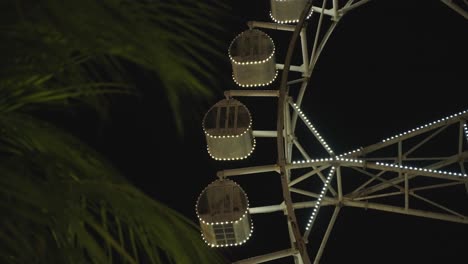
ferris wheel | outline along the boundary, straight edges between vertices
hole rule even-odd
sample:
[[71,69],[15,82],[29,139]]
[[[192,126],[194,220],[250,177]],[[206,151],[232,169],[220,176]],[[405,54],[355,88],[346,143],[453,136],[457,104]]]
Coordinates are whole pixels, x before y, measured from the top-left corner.
[[[270,16],[273,22],[249,21],[247,30],[239,34],[229,46],[229,56],[232,66],[232,76],[239,89],[225,91],[225,99],[219,101],[207,112],[203,120],[203,129],[205,133],[208,153],[212,158],[221,162],[247,159],[255,151],[257,138],[276,138],[277,163],[222,170],[217,173],[218,178],[204,189],[197,200],[196,209],[200,224],[203,238],[210,247],[229,247],[243,245],[253,234],[254,215],[281,212],[285,213],[290,241],[290,248],[237,261],[238,264],[261,263],[283,258],[293,258],[296,264],[319,263],[338,215],[342,207],[356,207],[458,223],[468,224],[468,215],[428,196],[431,192],[454,187],[468,189],[468,177],[466,169],[468,162],[468,110],[458,112],[383,139],[379,142],[344,153],[336,153],[316,127],[302,108],[306,90],[319,57],[330,36],[344,15],[370,0],[343,1],[271,0]],[[275,171],[281,178],[282,203],[250,208],[246,191],[234,181],[236,176],[262,173]],[[243,97],[266,97],[277,101],[277,122],[275,131],[255,130],[253,117],[246,105],[241,102]],[[330,207],[334,209],[315,255],[311,257],[306,244],[322,207]],[[283,64],[277,62],[277,54],[273,38],[266,34],[267,30],[284,31],[292,34]],[[447,131],[455,132],[451,143],[456,151],[448,156],[439,155],[436,148],[429,151],[427,146],[441,134]],[[452,1],[441,1],[466,18],[467,12]],[[298,221],[297,212],[308,211],[308,221]],[[308,148],[302,142],[313,140],[322,149]],[[300,62],[293,62],[293,53],[296,47],[300,47]],[[314,27],[304,22],[312,16],[318,16],[317,23]],[[279,89],[265,89],[278,78],[281,83]],[[308,36],[314,28],[312,46],[308,46]],[[389,198],[400,198],[401,203],[389,202]],[[296,132],[300,128],[308,132],[305,136]],[[290,72],[298,73],[299,78],[290,78]],[[353,178],[352,184],[344,178]],[[332,23],[323,23],[328,18]]]

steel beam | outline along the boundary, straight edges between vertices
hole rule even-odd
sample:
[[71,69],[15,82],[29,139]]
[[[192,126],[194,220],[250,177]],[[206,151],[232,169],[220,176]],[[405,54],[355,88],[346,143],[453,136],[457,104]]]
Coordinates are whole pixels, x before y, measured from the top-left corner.
[[441,0],[441,2],[442,2],[461,15],[466,19],[468,19],[468,12],[459,6],[452,2],[454,1],[451,0]]
[[277,137],[277,133],[276,129],[275,131],[257,130],[253,130],[253,136],[256,137],[258,137],[273,138]]
[[241,168],[234,169],[230,169],[219,171],[217,172],[217,176],[221,178],[223,177],[236,176],[253,174],[269,172],[279,172],[279,166],[275,164],[271,165],[256,166]]
[[457,116],[438,122],[433,122],[433,124],[427,126],[405,134],[401,134],[394,138],[393,139],[385,140],[381,142],[362,148],[357,152],[346,155],[348,157],[354,157],[364,155],[375,151],[392,145],[400,141],[408,139],[425,133],[434,129],[439,128],[443,126],[451,125],[466,119],[468,118],[468,111]]
[[233,97],[278,97],[279,95],[279,91],[277,90],[229,90],[224,92],[224,96],[228,98]]
[[360,208],[371,209],[389,212],[415,216],[435,219],[465,224],[468,224],[468,217],[461,217],[439,213],[425,211],[421,210],[413,209],[407,209],[400,207],[388,205],[373,203],[357,201],[348,200],[344,199],[342,204],[345,206],[357,207]]
[[318,264],[321,262],[319,262],[321,258],[327,242],[332,230],[337,217],[339,212],[341,208],[340,206],[336,206],[332,216],[329,223],[326,231],[323,238],[319,249],[316,255],[314,262],[314,264]]

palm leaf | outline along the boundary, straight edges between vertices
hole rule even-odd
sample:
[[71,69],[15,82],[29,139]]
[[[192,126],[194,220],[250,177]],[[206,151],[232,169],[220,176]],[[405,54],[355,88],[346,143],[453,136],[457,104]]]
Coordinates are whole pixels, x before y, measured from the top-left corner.
[[[206,253],[207,246],[202,241],[196,226],[179,214],[147,196],[128,183],[106,162],[96,153],[77,140],[46,123],[27,116],[9,113],[0,115],[1,145],[6,145],[15,151],[5,151],[0,154],[5,157],[0,163],[0,207],[8,203],[9,212],[7,220],[16,224],[0,233],[0,241],[8,245],[8,240],[3,240],[4,236],[12,235],[36,234],[28,239],[15,241],[14,247],[2,247],[2,258],[9,261],[5,263],[36,263],[35,256],[44,255],[52,250],[61,249],[54,260],[46,261],[73,263],[77,260],[89,263],[107,263],[112,255],[112,261],[122,260],[128,263],[163,263],[167,260],[177,263],[220,263],[224,260],[218,255]],[[24,248],[28,254],[14,251],[18,248]],[[24,224],[25,228],[16,228],[18,223]]]
[[7,0],[0,4],[1,9],[14,14],[2,20],[0,43],[1,69],[6,69],[0,76],[0,88],[3,81],[8,81],[8,85],[18,84],[23,80],[36,76],[54,76],[49,81],[54,83],[53,87],[63,87],[72,83],[107,82],[120,82],[129,80],[127,66],[128,62],[139,65],[143,69],[153,72],[161,82],[162,86],[154,89],[164,88],[175,114],[180,113],[180,96],[185,95],[195,99],[207,98],[216,86],[214,74],[213,58],[219,59],[223,58],[224,49],[213,33],[222,32],[222,27],[217,23],[213,23],[224,7],[216,2],[199,2],[174,0],[158,1],[102,0],[63,1],[55,0],[40,1],[28,0]]
[[[0,68],[0,208],[2,212],[0,236],[0,263],[220,263],[224,261],[218,254],[208,253],[206,245],[201,241],[197,227],[178,213],[150,198],[127,182],[104,158],[75,138],[47,123],[17,112],[30,112],[52,105],[68,106],[75,105],[91,105],[101,112],[105,112],[109,94],[136,94],[132,78],[134,69],[150,72],[154,75],[165,90],[176,116],[180,113],[181,97],[204,98],[210,95],[214,84],[212,58],[220,55],[216,39],[205,32],[221,32],[223,27],[210,21],[224,7],[220,4],[176,0],[158,1],[105,0],[61,1],[6,0],[0,2]],[[181,126],[180,118],[176,118],[177,125]]]

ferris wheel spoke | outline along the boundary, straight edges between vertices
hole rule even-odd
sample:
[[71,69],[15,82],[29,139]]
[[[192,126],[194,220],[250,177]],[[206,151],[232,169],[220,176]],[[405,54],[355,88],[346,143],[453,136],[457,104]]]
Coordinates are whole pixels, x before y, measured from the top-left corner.
[[435,212],[431,212],[423,210],[409,208],[409,209],[402,207],[391,205],[377,203],[373,203],[365,201],[360,201],[348,200],[344,199],[343,204],[345,206],[376,210],[393,213],[415,216],[434,219],[465,224],[468,224],[468,217],[462,217]]
[[[290,190],[291,192],[303,195],[304,196],[313,198],[317,199],[321,196],[319,195],[321,194],[313,192],[304,190],[302,189],[291,187]],[[324,202],[326,201],[331,202],[336,201],[335,197],[329,197],[324,195],[321,197]]]
[[353,0],[349,0],[344,7],[338,10],[338,14],[342,15],[358,7],[371,1],[372,0],[356,0],[358,1]]
[[402,159],[404,159],[423,145],[428,142],[443,131],[449,127],[449,125],[447,125],[440,127],[440,128],[431,134],[414,146],[409,150],[408,150],[402,154]]
[[[341,208],[341,206],[335,206],[335,208],[325,233],[322,239],[322,241],[319,248],[315,258],[314,260],[314,264],[318,264],[321,258],[324,251],[325,247],[334,225]],[[304,238],[307,239],[307,237]]]
[[329,27],[323,38],[319,44],[315,44],[314,47],[317,46],[317,47],[313,52],[310,59],[311,63],[309,64],[308,75],[309,76],[311,76],[316,64],[323,49],[329,38],[338,24],[338,22],[334,21]]
[[292,138],[292,142],[293,144],[301,154],[304,159],[306,160],[310,160],[311,158],[310,156],[302,146],[298,140],[296,139],[298,138]]
[[351,167],[352,169],[370,177],[370,179],[352,191],[349,195],[354,196],[352,195],[357,195],[358,192],[376,180],[378,180],[382,182],[385,182],[389,184],[398,189],[400,189],[399,186],[395,185],[388,181],[382,179],[381,176],[388,171],[383,170],[376,174],[372,173],[371,173],[360,168],[355,167]]
[[468,19],[468,2],[465,0],[464,1],[463,3],[454,3],[454,1],[452,0],[441,0],[441,2],[442,2],[459,14],[463,16],[466,19]]
[[[319,35],[322,25],[320,21],[317,27],[311,54],[309,59],[307,59],[308,52],[303,51],[307,48],[306,39],[307,39],[306,34],[301,32],[301,42],[304,65],[307,65],[307,70],[305,74],[305,78],[302,84],[300,89],[295,103],[299,108],[302,104],[302,101],[310,78],[314,69],[318,59],[324,47],[337,25],[339,21],[333,21],[327,30],[325,34],[319,42]],[[294,112],[292,118],[292,131],[295,130],[298,117],[298,113]],[[321,22],[323,18],[323,13],[320,18]]]
[[[369,191],[365,189],[360,192],[353,191],[343,196],[343,199],[338,199],[340,203],[346,206],[353,206],[353,202],[365,201],[367,203],[371,200],[376,200],[372,208],[387,211],[389,208],[393,208],[391,212],[401,213],[401,210],[407,210],[409,215],[413,215],[451,221],[466,221],[468,216],[454,209],[421,195],[420,192],[429,193],[434,190],[440,190],[450,188],[456,188],[468,182],[466,177],[453,177],[445,179],[437,178],[440,183],[435,184],[433,183],[429,184],[422,182],[414,182],[415,178],[420,175],[404,173],[402,178],[396,171],[385,171],[391,174],[392,178],[387,178],[385,184],[385,188],[378,188],[378,191]],[[404,203],[399,207],[394,207],[396,204],[388,204],[389,200],[381,199],[390,197],[404,197]],[[421,206],[421,203],[414,203],[414,200],[418,200],[431,205],[434,210],[427,209],[427,206],[422,206],[423,210],[416,208]],[[382,171],[377,174],[372,174],[357,168],[347,168],[354,169],[369,175],[377,175],[382,176],[384,171]],[[397,191],[387,189],[390,187],[395,187]],[[361,203],[356,207],[361,207]],[[351,175],[345,175],[346,178]],[[378,186],[382,185],[375,185],[370,187]],[[441,215],[441,211],[445,213]],[[342,166],[341,169],[346,168]],[[362,188],[360,187],[355,190]]]
[[[439,173],[438,169],[458,162],[458,154],[448,159],[431,165],[423,168],[417,168],[414,174],[409,173],[409,168],[405,170],[403,166],[403,170],[394,170],[400,165],[394,165],[392,172],[406,172],[409,181],[417,176],[421,176],[421,170],[428,176],[434,178],[444,179],[459,182],[468,182],[468,177],[464,176],[467,173],[463,172],[457,174],[462,176],[454,176],[452,172],[447,172],[439,171],[442,173]],[[365,188],[363,187],[368,185],[367,182],[351,193],[349,197],[365,196],[386,189],[406,180],[398,175],[394,178],[378,184]],[[388,166],[384,166],[388,168],[380,168],[383,170],[377,175],[381,176],[385,172],[389,172]],[[467,155],[466,151],[464,155]],[[367,165],[366,163],[367,168],[369,168]]]
[[329,154],[329,155],[333,156],[335,155],[332,149],[313,125],[311,122],[305,115],[302,111],[295,103],[291,102],[290,103],[290,104],[295,111],[296,112],[307,127],[312,133],[324,148]]
[[[313,170],[306,173],[302,175],[291,181],[290,181],[289,185],[290,187],[296,184],[305,180],[310,177],[315,175],[316,174],[325,185],[326,181],[326,177],[323,175],[322,171],[330,167],[331,165],[319,167],[315,166],[312,165],[311,167]],[[331,185],[328,185],[328,189],[335,197],[337,194],[337,193]]]
[[[419,176],[423,176],[437,178],[446,179],[450,179],[450,180],[458,178],[463,181],[468,180],[468,175],[464,173],[455,172],[439,170],[423,168],[418,167],[406,166],[395,164],[377,162],[375,163],[366,163],[366,168],[377,169],[401,173],[406,173]],[[464,156],[468,156],[468,152],[464,152]]]
[[[338,156],[354,157],[371,154],[371,153],[415,137],[431,131],[436,129],[440,129],[433,133],[435,134],[430,135],[422,141],[412,149],[408,151],[402,156],[407,156],[422,145],[433,139],[436,135],[440,133],[447,127],[456,124],[460,123],[460,124],[464,123],[467,118],[468,120],[468,109],[437,120],[406,131],[387,138],[378,143],[365,147],[343,154]],[[458,145],[462,144],[462,140],[459,140]]]
[[414,193],[412,193],[408,194],[433,206],[435,207],[443,210],[447,212],[456,216],[458,216],[461,218],[465,218],[467,217],[457,212],[435,202]]
[[[304,65],[307,65],[307,70],[304,76],[306,77],[303,82],[301,86],[295,103],[299,108],[302,104],[302,101],[306,90],[308,86],[308,83],[320,55],[324,47],[337,25],[339,21],[333,21],[327,30],[327,31],[320,41],[319,39],[320,31],[322,26],[321,22],[317,27],[311,54],[309,59],[307,59],[308,53],[305,49],[307,49],[307,45],[306,40],[307,40],[306,33],[301,33],[301,39],[302,53]],[[292,118],[292,131],[295,130],[298,117],[298,113],[294,112]],[[320,17],[323,18],[323,16]]]
[[[325,8],[324,6],[318,7],[320,6],[312,6],[312,10],[317,13],[322,13],[325,15],[330,16],[333,20],[337,20],[349,11],[350,11],[358,7],[371,1],[372,0],[348,0],[344,6],[340,8],[338,0],[333,0],[332,2],[332,6],[329,8]],[[328,1],[324,0],[323,2],[327,2]],[[446,0],[440,0],[443,1],[448,1]]]
[[366,175],[370,176],[371,178],[362,184],[358,187],[353,190],[350,194],[351,195],[357,195],[358,192],[373,182],[383,174],[386,172],[384,171],[382,171],[376,174],[373,174],[367,171],[365,171],[359,168],[353,167],[353,169]]
[[[442,170],[437,169],[448,165],[456,163],[460,160],[468,160],[468,151],[466,151],[461,153],[461,155],[457,154],[449,157],[446,159],[426,167],[411,166],[401,165],[393,163],[375,162],[367,162],[361,159],[351,159],[338,157],[332,158],[325,158],[310,160],[306,160],[296,161],[286,166],[289,169],[294,169],[307,168],[313,166],[323,166],[328,164],[330,166],[359,167],[389,172],[406,173],[413,176],[422,176],[446,179],[460,179],[464,181],[468,179],[468,175],[465,173]],[[323,168],[318,168],[317,171],[323,170]],[[312,172],[316,174],[316,171]]]
[[464,184],[461,182],[450,182],[446,183],[438,184],[425,185],[427,186],[411,188],[409,191],[412,192],[427,190],[442,188],[454,186]]
[[[325,184],[325,180],[326,181],[323,177],[322,179],[323,175],[320,175],[322,171],[331,167],[331,165],[325,165],[320,167],[312,166],[313,170],[306,173],[302,175],[291,181],[290,182],[288,185],[291,187],[311,177],[311,176],[318,175]],[[336,194],[336,193],[333,189],[332,194],[333,192],[335,196]]]
[[306,241],[311,229],[314,224],[322,204],[323,200],[326,195],[328,189],[328,185],[332,185],[331,184],[332,179],[335,174],[336,167],[331,167],[331,168],[328,174],[326,181],[323,186],[320,193],[312,212],[306,225],[305,231],[303,236]]
[[394,196],[398,195],[402,195],[404,193],[401,191],[397,191],[399,192],[392,192],[380,194],[366,196],[353,198],[354,201],[368,200],[380,198]]
[[[438,189],[442,188],[453,187],[462,183],[454,183],[449,183],[434,185],[411,189],[397,192],[388,192],[372,195],[364,196],[360,196],[352,198],[345,197],[342,202],[346,205],[350,201],[361,201],[378,200],[381,198],[400,196],[408,197],[408,200],[405,199],[405,205],[400,207],[406,210],[413,209],[419,210],[415,206],[417,205],[410,206],[410,202],[409,198],[412,197],[425,203],[432,205],[435,209],[439,209],[439,211],[443,211],[448,214],[459,218],[466,219],[467,216],[455,211],[454,209],[449,209],[447,206],[439,204],[439,203],[426,198],[419,194],[416,194],[416,191],[420,191],[438,188]],[[384,206],[389,205],[383,201],[373,204],[377,205],[379,204]],[[435,211],[431,211],[425,207],[425,209],[421,211],[438,213]]]

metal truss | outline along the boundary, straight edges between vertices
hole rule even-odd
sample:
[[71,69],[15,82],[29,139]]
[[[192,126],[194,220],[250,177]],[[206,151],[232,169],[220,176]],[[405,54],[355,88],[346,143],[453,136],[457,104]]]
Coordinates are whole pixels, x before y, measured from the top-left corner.
[[[344,14],[370,1],[369,0],[352,1],[325,0],[321,1],[309,1],[297,25],[292,25],[251,21],[247,23],[250,28],[261,28],[291,32],[292,36],[285,62],[277,64],[277,69],[283,70],[280,89],[270,90],[233,90],[224,92],[226,97],[266,97],[278,99],[278,122],[276,131],[254,131],[255,137],[277,138],[278,163],[219,171],[216,175],[221,178],[270,172],[278,173],[282,181],[283,203],[250,208],[250,214],[261,214],[281,211],[286,215],[291,245],[288,249],[250,258],[235,262],[239,264],[260,263],[286,257],[293,257],[296,264],[319,263],[328,239],[340,210],[344,207],[354,207],[435,219],[457,223],[468,224],[468,215],[459,208],[454,208],[444,200],[438,202],[431,193],[442,190],[468,190],[468,180],[466,168],[468,160],[468,128],[466,122],[468,118],[468,111],[459,112],[385,139],[378,143],[341,154],[335,153],[332,148],[301,109],[304,95],[318,59],[326,43]],[[311,260],[306,246],[313,224],[323,206],[333,206],[334,210],[316,256]],[[323,156],[313,156],[311,150],[304,147],[295,132],[299,125],[310,131],[310,135],[323,147]],[[431,149],[431,143],[438,141],[441,134],[455,131],[457,136],[453,138],[451,155],[437,154],[438,148]],[[304,25],[305,16],[310,13],[311,8],[318,17],[317,25],[313,33],[313,43],[309,51],[307,40],[308,29]],[[302,227],[296,218],[295,210],[307,210],[310,214],[310,220]],[[302,60],[299,65],[291,65],[292,52],[297,45],[301,48]],[[293,80],[288,79],[289,71],[301,73],[301,77]],[[317,189],[317,181],[321,183]]]
[[[468,159],[466,124],[468,117],[468,111],[463,111],[391,137],[375,144],[338,155],[319,158],[311,158],[300,144],[298,139],[295,139],[294,149],[301,154],[302,158],[286,164],[286,168],[292,173],[288,186],[290,192],[310,198],[310,201],[292,202],[294,210],[312,210],[311,219],[306,226],[302,237],[307,240],[312,226],[320,208],[324,206],[331,206],[335,208],[315,259],[314,263],[318,263],[341,207],[354,207],[435,219],[464,224],[468,224],[468,215],[453,208],[445,200],[439,201],[430,198],[431,192],[443,189],[461,191],[461,187],[466,188],[468,181],[466,170]],[[451,156],[428,156],[417,154],[421,148],[426,147],[423,153],[428,152],[433,141],[437,141],[437,135],[450,130],[458,130],[458,135],[451,144],[456,151]],[[218,176],[224,177],[269,172],[279,172],[279,164],[267,165],[220,171]],[[290,256],[298,255],[298,251],[291,249],[241,261],[235,263],[263,263],[259,260],[265,261]],[[323,144],[325,151],[329,147],[304,114],[298,107],[291,103],[291,108],[297,113],[316,139]],[[250,214],[269,213],[286,210],[285,202],[281,204],[250,208]],[[315,177],[323,181],[323,188],[319,190],[307,182]],[[342,181],[346,178],[352,179],[352,186],[348,186]]]
[[445,4],[456,12],[461,15],[466,19],[468,19],[468,0],[440,0],[441,2]]

